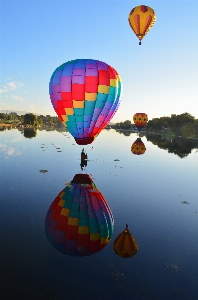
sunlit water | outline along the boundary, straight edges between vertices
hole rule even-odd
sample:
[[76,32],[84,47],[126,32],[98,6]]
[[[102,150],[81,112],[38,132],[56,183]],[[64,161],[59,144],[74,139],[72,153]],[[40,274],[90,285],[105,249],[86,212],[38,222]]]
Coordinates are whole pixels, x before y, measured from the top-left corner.
[[[0,184],[0,191],[1,207],[0,211],[1,259],[2,295],[1,299],[5,300],[26,299],[81,299],[85,300],[112,299],[138,299],[160,300],[174,299],[178,300],[197,299],[198,291],[198,153],[195,149],[184,159],[159,148],[144,137],[142,139],[146,147],[146,152],[142,155],[134,155],[131,151],[131,146],[137,138],[136,134],[125,136],[112,130],[104,130],[91,145],[85,147],[89,158],[86,169],[82,171],[80,167],[80,154],[83,147],[77,145],[72,137],[66,132],[61,133],[56,131],[37,131],[36,137],[26,138],[18,129],[0,131]],[[107,201],[112,211],[114,219],[114,231],[110,243],[101,251],[89,257],[74,257],[63,254],[51,246],[45,234],[45,219],[48,209],[55,198],[68,182],[78,173],[88,174]],[[125,229],[126,222],[138,245],[138,253],[131,258],[122,258],[115,254],[113,247],[114,239]]]

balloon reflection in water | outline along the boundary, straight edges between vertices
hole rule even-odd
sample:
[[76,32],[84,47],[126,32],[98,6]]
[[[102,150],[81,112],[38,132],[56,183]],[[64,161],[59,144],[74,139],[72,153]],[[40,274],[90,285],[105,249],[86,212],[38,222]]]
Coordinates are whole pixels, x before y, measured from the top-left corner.
[[142,138],[137,138],[137,140],[133,143],[131,147],[131,151],[133,154],[140,155],[145,153],[146,149],[145,145],[144,144],[141,139]]
[[112,236],[114,220],[111,210],[107,202],[101,193],[96,187],[89,175],[85,174],[76,174],[73,179],[59,194],[49,208],[46,218],[46,235],[51,244],[58,250],[65,254],[73,256],[89,256],[102,250],[109,242]]
[[86,153],[85,154],[84,149],[83,147],[81,154],[81,161],[80,165],[82,172],[84,167],[84,170],[87,165],[87,161],[88,157]]
[[154,24],[156,19],[156,15],[153,9],[148,6],[142,5],[141,5],[132,9],[130,13],[128,18],[129,24],[131,28],[139,39],[139,45],[141,45],[141,42],[144,37],[148,32]]
[[129,258],[133,256],[137,253],[138,249],[138,246],[136,241],[130,232],[129,231],[128,226],[126,223],[126,228],[115,240],[113,246],[115,253],[119,256],[123,258]]
[[66,126],[68,130],[74,138],[77,144],[82,145],[91,144],[94,140],[107,125],[110,121],[118,109],[122,90],[122,85],[120,77],[116,70],[104,62],[91,59],[75,59],[67,62],[56,68],[51,77],[49,85],[49,93],[52,104],[61,122]]

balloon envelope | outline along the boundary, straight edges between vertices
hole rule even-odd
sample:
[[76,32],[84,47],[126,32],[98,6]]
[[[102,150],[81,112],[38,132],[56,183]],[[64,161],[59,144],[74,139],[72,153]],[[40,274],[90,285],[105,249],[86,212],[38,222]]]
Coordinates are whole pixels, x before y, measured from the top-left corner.
[[51,205],[46,216],[45,227],[46,235],[51,244],[57,249],[63,253],[73,256],[89,256],[102,250],[109,242],[112,235],[114,222],[112,213],[107,202],[101,193],[87,174],[76,174],[73,179],[59,194]]
[[119,105],[121,94],[122,85],[120,77],[116,70],[104,62],[91,59],[75,59],[67,62],[58,67],[52,74],[49,85],[49,92],[52,104],[60,120],[75,139],[78,144],[83,145],[92,143],[94,139],[109,122],[117,111]]
[[156,17],[154,10],[148,6],[142,5],[141,5],[132,9],[130,13],[128,18],[129,24],[132,29],[140,41],[139,45],[140,44],[141,46],[141,41],[155,23]]
[[140,131],[141,131],[143,127],[147,124],[148,120],[148,118],[147,114],[143,113],[137,113],[133,116],[133,120],[139,132]]

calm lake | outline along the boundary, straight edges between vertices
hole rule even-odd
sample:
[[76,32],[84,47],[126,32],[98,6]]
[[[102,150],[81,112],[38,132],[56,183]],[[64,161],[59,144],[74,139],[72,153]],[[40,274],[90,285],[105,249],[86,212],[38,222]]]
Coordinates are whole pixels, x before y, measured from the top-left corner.
[[[80,166],[80,155],[83,147],[76,144],[72,136],[67,132],[37,130],[33,137],[17,129],[0,131],[0,198],[1,202],[0,217],[1,296],[2,300],[34,299],[39,300],[66,300],[132,299],[165,300],[169,299],[182,300],[198,300],[198,140],[188,154],[179,156],[183,145],[172,141],[171,152],[158,145],[153,143],[144,136],[141,140],[147,149],[143,155],[136,155],[131,152],[131,147],[138,137],[135,132],[127,136],[112,129],[103,131],[92,144],[84,147],[88,155],[87,166],[82,170]],[[57,196],[65,187],[66,183],[71,182],[76,174],[88,174],[107,202],[112,212],[114,221],[113,233],[110,241],[101,251],[89,256],[73,256],[62,253],[52,245],[46,235],[46,216],[50,206]],[[138,252],[131,258],[122,258],[114,253],[113,244],[118,235],[125,229],[126,223],[138,246]]]

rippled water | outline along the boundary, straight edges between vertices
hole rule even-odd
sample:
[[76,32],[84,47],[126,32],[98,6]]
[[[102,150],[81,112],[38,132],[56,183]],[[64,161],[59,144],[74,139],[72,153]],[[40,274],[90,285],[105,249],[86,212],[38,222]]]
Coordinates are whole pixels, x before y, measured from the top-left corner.
[[[0,174],[1,178],[0,191],[1,207],[0,212],[1,258],[2,300],[29,299],[95,299],[147,299],[151,300],[168,299],[197,299],[198,291],[198,158],[197,146],[184,159],[159,147],[144,137],[141,139],[147,149],[143,155],[136,155],[131,152],[131,146],[137,138],[136,133],[126,136],[112,130],[104,130],[91,145],[84,147],[88,155],[87,167],[82,171],[80,167],[80,154],[82,149],[67,132],[47,131],[37,131],[36,136],[31,138],[25,138],[23,133],[15,129],[0,132]],[[112,238],[108,245],[99,252],[87,257],[74,257],[62,253],[52,246],[45,235],[45,218],[50,206],[58,194],[64,189],[67,182],[71,182],[75,175],[80,173],[90,175],[94,183],[106,200],[112,212],[114,220],[114,229]],[[113,243],[116,238],[125,228],[126,222],[138,245],[138,252],[132,258],[122,258],[115,254],[113,247]]]

